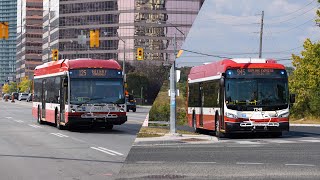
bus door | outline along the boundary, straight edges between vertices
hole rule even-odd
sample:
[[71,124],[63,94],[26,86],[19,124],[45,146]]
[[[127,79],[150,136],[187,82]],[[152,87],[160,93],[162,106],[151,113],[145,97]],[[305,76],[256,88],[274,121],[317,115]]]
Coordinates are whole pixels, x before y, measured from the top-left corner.
[[61,77],[60,90],[60,122],[65,122],[65,105],[67,102],[68,85],[68,81],[67,77],[63,77],[62,79]]
[[42,95],[41,101],[42,107],[42,112],[41,110],[42,114],[42,118],[45,118],[46,116],[46,98],[47,94],[46,85],[46,80],[43,80],[42,83],[42,93],[41,91]]
[[221,129],[225,129],[224,116],[224,111],[225,95],[225,87],[220,85],[218,97],[218,104],[220,108],[220,123],[219,121],[220,127]]
[[200,107],[199,122],[199,126],[202,127],[203,127],[203,113],[204,99],[204,94],[203,85],[204,84],[200,83]]

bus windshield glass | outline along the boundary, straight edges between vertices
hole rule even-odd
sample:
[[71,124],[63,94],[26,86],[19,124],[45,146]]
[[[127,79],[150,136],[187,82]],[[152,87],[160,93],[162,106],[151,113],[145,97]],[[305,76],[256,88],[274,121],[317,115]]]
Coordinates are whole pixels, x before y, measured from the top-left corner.
[[262,110],[273,110],[284,109],[288,107],[288,83],[286,78],[281,78],[283,79],[278,78],[272,79],[268,78],[255,78],[241,79],[235,78],[233,79],[226,79],[225,88],[226,96],[226,102],[227,108],[235,110],[250,111],[257,107],[262,108]]
[[87,78],[89,79],[81,78],[77,78],[75,79],[71,79],[71,104],[94,104],[105,103],[122,104],[125,102],[124,97],[124,92],[122,79],[109,79],[103,78],[97,79]]

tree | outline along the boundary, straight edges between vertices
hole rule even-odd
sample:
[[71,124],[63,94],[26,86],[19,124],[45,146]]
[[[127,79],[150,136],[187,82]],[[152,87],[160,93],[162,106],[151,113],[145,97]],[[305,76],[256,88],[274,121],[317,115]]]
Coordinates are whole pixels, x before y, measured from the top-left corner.
[[[316,12],[316,13],[318,17],[316,20],[316,22],[320,27],[320,10],[319,8]],[[320,0],[317,1],[320,3]]]
[[320,42],[312,43],[310,39],[307,39],[304,43],[304,49],[301,53],[301,57],[297,55],[292,54],[293,61],[293,65],[295,68],[295,70],[289,79],[290,83],[290,91],[297,94],[296,101],[292,109],[293,115],[298,117],[313,116],[320,117],[320,98],[319,94],[320,90]]
[[17,83],[15,82],[11,82],[9,85],[9,93],[16,92],[17,92],[18,88],[17,87]]
[[2,91],[5,93],[9,93],[9,84],[4,84],[3,88],[2,86]]
[[29,77],[24,77],[20,83],[18,85],[19,91],[22,92],[29,92],[31,91],[32,81],[27,78]]
[[[136,97],[140,97],[141,88],[143,88],[144,92],[147,92],[147,89],[149,85],[148,78],[144,75],[140,73],[136,72],[132,72],[134,73],[128,73],[127,75],[128,89],[129,93],[132,93],[133,91],[133,95]],[[147,93],[143,93],[144,96]],[[142,97],[145,98],[145,96]]]

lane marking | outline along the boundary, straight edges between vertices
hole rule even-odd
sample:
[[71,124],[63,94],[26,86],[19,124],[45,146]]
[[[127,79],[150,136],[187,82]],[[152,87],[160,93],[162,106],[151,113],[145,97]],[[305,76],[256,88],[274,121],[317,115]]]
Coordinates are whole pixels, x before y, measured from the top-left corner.
[[103,152],[110,155],[114,156],[117,155],[112,153],[99,148],[94,147],[90,147],[90,148],[98,151]]
[[298,141],[309,142],[320,142],[320,140],[316,139],[309,139],[307,140],[300,140]]
[[281,144],[284,143],[282,144],[291,143],[297,143],[297,142],[285,140],[278,140],[274,139],[270,139],[265,141],[272,143],[277,143]]
[[27,124],[30,126],[36,128],[43,128],[40,126],[31,124]]
[[316,165],[310,164],[284,164],[287,166],[302,166],[313,167]]
[[242,165],[262,165],[265,163],[261,163],[247,162],[238,162],[235,164]]
[[6,117],[4,118],[11,119],[12,119],[12,117]]
[[60,137],[69,137],[69,136],[59,133],[50,133],[50,134]]
[[136,163],[141,164],[162,164],[165,162],[163,161],[136,161]]
[[188,162],[186,163],[193,164],[216,164],[216,162]]
[[241,144],[263,144],[259,142],[248,141],[236,141],[236,143]]
[[14,121],[19,123],[23,123],[25,121],[19,120],[14,120]]
[[123,156],[123,154],[109,149],[101,147],[97,147],[99,148],[106,151],[113,153],[118,155]]

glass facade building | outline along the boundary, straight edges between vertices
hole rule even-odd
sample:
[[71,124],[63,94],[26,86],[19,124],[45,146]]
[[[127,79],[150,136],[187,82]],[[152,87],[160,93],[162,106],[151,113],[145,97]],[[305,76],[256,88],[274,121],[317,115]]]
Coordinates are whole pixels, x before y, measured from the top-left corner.
[[15,80],[15,74],[16,52],[16,40],[17,18],[17,1],[15,0],[0,0],[0,22],[9,22],[9,38],[8,40],[0,39],[0,85],[4,84],[6,80],[10,80],[11,81]]
[[29,79],[33,79],[33,71],[37,65],[42,64],[42,27],[43,5],[43,0],[18,0],[17,21],[17,50],[16,73],[16,78],[18,82],[22,78],[27,76]]
[[[60,59],[64,58],[71,59],[81,58],[112,59],[122,61],[125,56],[126,61],[131,61],[136,59],[136,50],[141,46],[144,50],[144,60],[164,62],[173,60],[173,37],[176,36],[178,48],[180,48],[200,9],[204,0],[93,0],[46,0],[43,4],[44,9],[43,20],[44,33],[43,38],[43,49],[42,60],[45,62],[52,60],[51,49],[59,49]],[[90,30],[100,30],[100,48],[89,48],[89,38]]]

